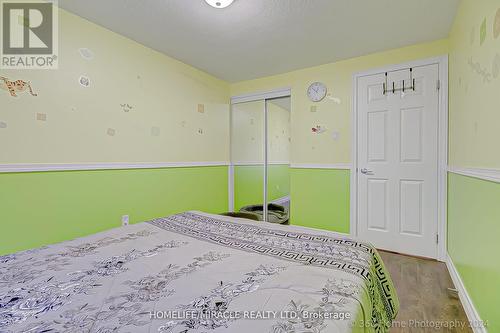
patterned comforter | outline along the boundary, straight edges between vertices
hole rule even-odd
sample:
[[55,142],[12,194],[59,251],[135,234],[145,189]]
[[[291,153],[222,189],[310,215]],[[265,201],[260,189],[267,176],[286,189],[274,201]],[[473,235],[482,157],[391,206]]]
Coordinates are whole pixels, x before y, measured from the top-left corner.
[[196,212],[187,212],[104,232],[80,239],[0,257],[0,332],[161,332],[165,333],[220,332],[271,332],[275,333],[310,332],[386,332],[398,310],[398,300],[391,280],[376,250],[370,245],[336,237],[331,234],[300,227],[275,225]]

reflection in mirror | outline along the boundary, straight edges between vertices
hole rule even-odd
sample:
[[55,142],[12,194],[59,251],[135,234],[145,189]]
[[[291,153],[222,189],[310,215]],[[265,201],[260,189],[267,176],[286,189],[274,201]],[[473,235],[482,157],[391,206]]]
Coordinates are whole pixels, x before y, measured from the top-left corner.
[[291,97],[283,97],[267,100],[267,159],[268,163],[267,168],[267,191],[268,212],[267,221],[275,223],[282,223],[288,221],[290,205],[290,177],[289,173],[291,137],[290,132],[291,108]]
[[263,206],[264,202],[264,154],[265,104],[264,100],[234,104],[232,105],[231,120],[231,162],[233,166],[234,202],[234,211],[237,212],[246,206],[253,205],[258,205]]

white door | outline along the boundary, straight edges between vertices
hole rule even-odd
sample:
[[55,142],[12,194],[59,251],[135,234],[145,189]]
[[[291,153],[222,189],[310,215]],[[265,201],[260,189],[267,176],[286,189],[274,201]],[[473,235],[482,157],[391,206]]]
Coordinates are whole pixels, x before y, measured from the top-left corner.
[[357,122],[358,170],[357,174],[358,196],[358,235],[360,239],[370,242],[377,248],[413,255],[433,258],[437,258],[438,201],[438,115],[439,105],[438,84],[439,71],[438,64],[412,68],[415,81],[415,90],[400,91],[392,92],[393,81],[395,89],[401,88],[404,79],[406,88],[412,85],[409,69],[387,73],[388,92],[383,94],[383,84],[386,80],[385,73],[358,77],[357,94],[358,117]]

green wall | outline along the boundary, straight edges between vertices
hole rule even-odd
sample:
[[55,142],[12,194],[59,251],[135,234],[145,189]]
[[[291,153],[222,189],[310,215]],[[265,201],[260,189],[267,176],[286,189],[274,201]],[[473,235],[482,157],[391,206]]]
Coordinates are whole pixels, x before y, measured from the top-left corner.
[[[264,167],[255,165],[239,165],[234,167],[234,189],[235,211],[246,205],[263,203],[263,187]],[[269,201],[284,197],[290,194],[290,183],[289,166],[280,164],[278,165],[269,165],[268,170],[268,193]]]
[[234,166],[234,210],[237,211],[242,207],[247,205],[254,204],[263,203],[263,188],[264,166],[247,165],[249,166]]
[[329,230],[344,233],[349,233],[350,206],[350,193],[349,189],[350,175],[350,170],[320,169],[300,169],[291,169],[291,224],[314,228]]
[[270,201],[274,200],[290,195],[290,169],[289,165],[270,165],[268,169],[268,196]]
[[188,210],[201,210],[214,213],[227,211],[228,201],[227,166],[207,167],[119,170],[74,171],[60,172],[6,173],[0,175],[0,221],[2,229],[0,236],[0,255],[84,236],[122,225],[120,216],[129,214],[131,224]]
[[499,257],[500,251],[499,243],[500,229],[500,184],[450,173],[448,177],[448,251],[482,320],[488,322],[488,332],[500,332],[499,300],[500,292],[500,261]]

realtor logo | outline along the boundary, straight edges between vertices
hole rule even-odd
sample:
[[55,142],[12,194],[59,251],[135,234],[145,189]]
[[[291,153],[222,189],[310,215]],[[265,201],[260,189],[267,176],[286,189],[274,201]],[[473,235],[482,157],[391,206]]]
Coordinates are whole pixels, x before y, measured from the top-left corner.
[[1,58],[0,69],[56,69],[58,64],[58,59],[57,55],[58,47],[58,36],[57,3],[44,1],[32,1],[0,0],[1,16]]

